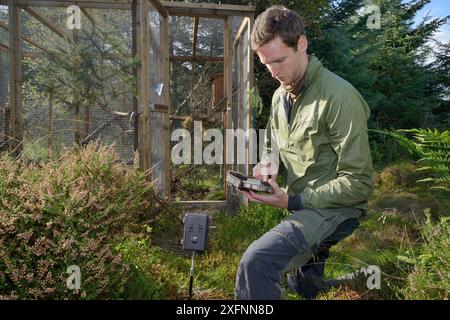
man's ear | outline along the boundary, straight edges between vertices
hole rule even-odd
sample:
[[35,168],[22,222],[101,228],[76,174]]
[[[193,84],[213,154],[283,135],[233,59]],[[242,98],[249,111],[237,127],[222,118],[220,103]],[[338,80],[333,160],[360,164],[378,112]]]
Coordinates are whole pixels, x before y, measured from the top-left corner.
[[301,35],[298,40],[297,46],[297,50],[298,50],[303,53],[306,53],[308,46],[308,41],[305,35]]

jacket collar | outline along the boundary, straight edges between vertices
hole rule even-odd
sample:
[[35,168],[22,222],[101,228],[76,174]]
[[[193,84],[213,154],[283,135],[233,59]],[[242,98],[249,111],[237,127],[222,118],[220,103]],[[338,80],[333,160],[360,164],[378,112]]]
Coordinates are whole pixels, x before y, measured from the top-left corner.
[[[322,68],[322,64],[316,56],[312,54],[313,55],[308,55],[308,65],[301,93],[299,94],[297,98],[302,95],[308,90],[315,81],[319,72]],[[282,84],[281,86],[285,94],[286,97],[289,93],[286,89]]]
[[319,60],[315,55],[308,55],[308,65],[306,74],[305,85],[305,91],[309,89],[308,88],[312,86],[312,85],[315,81],[319,73],[319,72],[322,68],[322,64]]

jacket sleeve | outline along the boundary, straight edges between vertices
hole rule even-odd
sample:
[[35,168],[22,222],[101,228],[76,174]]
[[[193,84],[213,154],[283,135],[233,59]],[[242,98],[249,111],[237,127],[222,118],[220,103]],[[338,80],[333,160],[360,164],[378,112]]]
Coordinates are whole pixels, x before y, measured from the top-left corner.
[[[274,103],[273,101],[269,117],[264,134],[264,139],[261,156],[261,161],[271,161],[275,163],[278,168],[280,164],[279,157],[279,143],[277,133],[277,129],[274,123]],[[274,99],[278,99],[276,95],[274,95]]]
[[329,104],[329,108],[324,115],[325,125],[329,135],[331,147],[338,156],[336,169],[337,177],[325,184],[313,189],[309,187],[305,188],[301,193],[301,200],[304,207],[308,208],[324,208],[351,207],[359,204],[366,203],[373,190],[372,181],[373,168],[367,129],[367,122],[370,112],[367,104],[355,88],[351,88],[354,90],[347,90]]

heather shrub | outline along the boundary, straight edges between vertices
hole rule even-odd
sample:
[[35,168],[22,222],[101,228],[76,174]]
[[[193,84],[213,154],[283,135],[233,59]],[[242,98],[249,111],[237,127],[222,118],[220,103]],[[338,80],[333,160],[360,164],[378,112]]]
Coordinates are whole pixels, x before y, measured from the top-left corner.
[[426,213],[427,219],[421,226],[421,230],[423,241],[422,246],[412,246],[406,251],[404,256],[399,256],[400,259],[412,266],[412,270],[407,279],[407,284],[402,291],[406,299],[421,300],[433,300],[437,299],[446,300],[450,298],[450,216],[441,216],[438,221],[433,221],[429,212]]
[[[139,233],[148,220],[152,219],[159,206],[151,184],[147,181],[143,172],[120,164],[112,148],[93,143],[83,148],[65,151],[59,159],[43,164],[30,164],[23,160],[15,162],[5,159],[0,160],[0,295],[4,298],[35,299],[100,299],[121,297],[130,274],[121,254],[113,248],[129,233]],[[80,268],[81,276],[80,290],[69,289],[66,282],[69,276],[66,269],[73,264]]]

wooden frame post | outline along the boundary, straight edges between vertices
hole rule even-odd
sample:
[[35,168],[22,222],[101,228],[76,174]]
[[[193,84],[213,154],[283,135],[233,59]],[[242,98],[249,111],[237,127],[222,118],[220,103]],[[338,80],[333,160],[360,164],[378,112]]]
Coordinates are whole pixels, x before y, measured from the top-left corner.
[[[233,61],[236,65],[238,74],[238,88],[236,93],[237,109],[232,111],[238,113],[235,117],[237,120],[236,128],[246,128],[245,135],[245,164],[236,166],[241,169],[244,175],[250,175],[250,160],[251,156],[250,151],[250,144],[256,143],[253,140],[250,130],[251,126],[250,103],[250,91],[253,85],[253,54],[250,48],[250,41],[252,21],[253,17],[246,17],[242,22],[233,41]],[[248,200],[244,197],[240,197],[240,202],[244,204],[248,204]],[[247,40],[248,46],[244,47],[245,40]],[[245,92],[246,101],[244,101],[244,94]],[[244,62],[244,55],[246,59]]]
[[225,141],[224,148],[224,153],[223,157],[224,161],[224,176],[224,185],[225,195],[226,199],[229,199],[228,189],[225,178],[228,171],[232,167],[227,162],[227,153],[231,151],[234,155],[234,150],[228,150],[228,146],[231,145],[227,138],[227,129],[232,129],[232,113],[231,115],[232,107],[232,61],[233,57],[232,52],[232,47],[233,43],[231,38],[232,26],[232,17],[225,18],[224,29],[224,92],[227,98],[226,105],[226,109],[224,113],[224,122],[223,120]]
[[[253,121],[250,108],[250,94],[252,89],[254,85],[254,55],[250,45],[251,41],[251,33],[253,25],[254,20],[252,15],[248,21],[248,29],[247,38],[248,48],[245,48],[245,50],[248,50],[247,59],[248,59],[247,66],[248,64],[247,88],[248,96],[246,108],[247,112],[246,114],[247,116],[247,140],[248,144],[246,149],[247,155],[246,170],[248,175],[250,175],[250,161],[252,157],[250,153],[253,148],[257,148],[257,141],[253,141],[250,129],[252,129],[252,121]],[[249,147],[252,143],[252,148]]]
[[168,112],[164,116],[164,121],[163,126],[164,130],[163,139],[163,169],[165,182],[164,183],[164,191],[165,195],[169,195],[171,188],[171,168],[170,149],[171,141],[170,114],[171,110],[170,105],[170,63],[169,40],[169,17],[167,16],[163,16],[162,23],[162,39],[161,43],[162,47],[162,60],[163,95],[163,102],[168,108]]
[[136,21],[137,45],[137,55],[141,63],[137,71],[138,79],[138,108],[141,115],[139,118],[139,129],[138,144],[140,167],[145,171],[151,169],[151,116],[149,108],[150,106],[149,71],[149,56],[150,46],[149,41],[150,37],[149,32],[149,22],[148,20],[149,4],[148,0],[138,0],[137,7]]
[[9,89],[10,101],[9,105],[10,107],[10,151],[15,155],[19,155],[23,148],[23,117],[22,94],[22,69],[21,67],[22,53],[20,41],[20,12],[21,8],[17,6],[14,0],[8,0],[8,13],[10,33],[9,34],[9,77],[10,91]]
[[191,63],[192,67],[191,74],[191,91],[195,90],[194,89],[195,66],[196,53],[197,45],[198,30],[199,24],[199,17],[194,17],[193,37],[192,50],[192,57],[193,59]]
[[[233,48],[234,54],[238,58],[240,63],[236,67],[238,74],[238,86],[239,84],[238,91],[234,94],[237,94],[238,106],[237,114],[238,124],[236,127],[244,129],[244,122],[243,118],[244,112],[244,93],[242,92],[243,88],[244,76],[244,60],[243,62],[244,54],[243,41],[242,37],[240,37],[236,47]],[[244,170],[243,174],[248,175]]]

